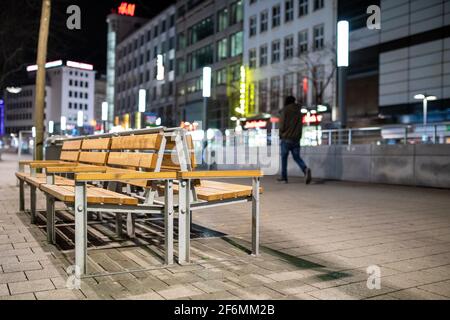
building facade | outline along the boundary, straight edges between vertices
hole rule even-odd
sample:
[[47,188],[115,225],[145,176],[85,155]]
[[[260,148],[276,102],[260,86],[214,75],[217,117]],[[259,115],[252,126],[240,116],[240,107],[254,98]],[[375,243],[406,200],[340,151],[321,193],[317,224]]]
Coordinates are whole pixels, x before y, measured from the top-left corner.
[[[121,125],[126,128],[133,128],[138,127],[140,122],[142,126],[154,124],[159,118],[162,125],[170,126],[175,125],[175,48],[176,35],[175,28],[175,6],[170,6],[146,23],[142,27],[130,34],[119,43],[116,50],[115,93],[115,125]],[[145,89],[145,113],[139,112],[139,93]]]
[[[235,114],[240,102],[240,90],[243,44],[244,37],[243,33],[244,7],[244,0],[178,0],[176,4],[177,15],[176,24],[177,39],[176,62],[176,102],[179,121],[202,121],[204,105],[207,110],[207,128],[223,129],[229,127],[231,117]],[[202,94],[203,84],[203,67],[212,67],[211,96],[205,101]]]
[[[295,96],[299,104],[305,108],[315,110],[319,104],[327,106],[329,111],[335,110],[336,103],[335,50],[335,43],[337,7],[337,0],[250,0],[245,2],[244,15],[244,64],[249,70],[249,81],[253,82],[252,88],[255,92],[255,114],[264,114],[277,115],[282,107],[284,98],[289,95]],[[331,120],[331,112],[325,115]]]
[[[360,1],[339,0],[339,17],[350,21],[350,64],[347,74],[347,106],[349,119],[354,124],[368,121],[386,123],[422,123],[423,119],[422,101],[415,100],[414,95],[421,94],[435,95],[437,100],[428,102],[428,122],[450,121],[450,0],[396,0]],[[370,5],[378,5],[381,10],[381,29],[371,29],[366,26],[369,15],[365,12]]]
[[[71,133],[78,127],[78,117],[82,114],[83,125],[87,133],[93,125],[94,115],[94,104],[95,72],[92,65],[69,61],[64,64],[62,60],[46,64],[52,64],[52,67],[47,67],[46,76],[46,90],[44,118],[46,131],[49,127],[48,122],[53,120],[54,128],[54,133],[60,133],[61,118],[64,117],[66,124],[66,132]],[[17,133],[22,130],[30,130],[34,125],[35,84],[22,86],[22,91],[18,94],[12,94],[5,91],[5,123],[6,133]],[[35,78],[35,68],[29,67],[30,77]]]
[[[19,131],[31,131],[34,125],[35,113],[34,115],[35,92],[35,85],[26,85],[21,87],[21,93],[11,93],[5,90],[4,95],[4,118],[5,134],[18,134]],[[46,85],[45,92],[45,101],[44,116],[45,126],[48,128],[49,111],[52,107],[51,102],[51,88]]]

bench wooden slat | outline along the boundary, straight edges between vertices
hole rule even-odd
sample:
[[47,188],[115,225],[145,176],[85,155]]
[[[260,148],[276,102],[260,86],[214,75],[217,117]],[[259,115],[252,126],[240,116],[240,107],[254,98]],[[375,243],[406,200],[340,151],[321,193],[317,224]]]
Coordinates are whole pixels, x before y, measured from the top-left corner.
[[82,150],[108,150],[110,145],[111,138],[97,138],[95,139],[84,139],[82,145]]
[[92,164],[103,165],[105,164],[108,153],[104,152],[80,152],[79,161],[79,162]]
[[[88,187],[87,190],[87,202],[93,204],[116,204],[137,205],[139,201],[135,198],[111,191],[95,187]],[[40,187],[41,190],[51,195],[60,201],[72,203],[75,201],[74,186],[63,186],[42,184]]]
[[123,152],[110,152],[109,155],[107,165],[114,165],[118,166],[139,168],[150,169],[154,169],[156,166],[157,154],[153,153],[145,153]]
[[65,161],[69,161],[74,162],[78,161],[79,153],[78,151],[62,151],[60,155],[60,160]]
[[63,143],[62,150],[79,150],[81,146],[82,140],[70,140],[68,141],[64,141]]
[[112,138],[111,146],[111,150],[158,150],[160,147],[162,139],[162,135],[158,133],[154,134],[150,134],[131,136],[121,136]]

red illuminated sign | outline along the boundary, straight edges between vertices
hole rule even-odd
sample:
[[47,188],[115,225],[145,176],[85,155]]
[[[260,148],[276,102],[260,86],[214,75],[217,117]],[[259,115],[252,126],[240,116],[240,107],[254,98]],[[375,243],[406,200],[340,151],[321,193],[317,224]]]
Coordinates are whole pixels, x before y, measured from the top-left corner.
[[261,120],[253,120],[255,121],[250,121],[246,122],[244,127],[245,129],[249,129],[266,128],[267,126],[267,121]]
[[135,15],[136,4],[131,4],[126,2],[122,2],[118,8],[118,14],[122,15],[133,16]]
[[320,124],[322,121],[324,116],[315,114],[311,114],[307,113],[309,114],[304,115],[302,119],[302,123],[305,124],[309,125]]

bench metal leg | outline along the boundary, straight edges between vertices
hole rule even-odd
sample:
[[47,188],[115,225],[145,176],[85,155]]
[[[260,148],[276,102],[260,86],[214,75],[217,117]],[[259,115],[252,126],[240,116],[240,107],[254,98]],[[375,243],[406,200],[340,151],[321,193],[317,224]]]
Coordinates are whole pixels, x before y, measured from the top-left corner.
[[86,183],[84,182],[76,182],[75,189],[75,256],[75,264],[78,270],[80,275],[86,274],[87,270],[87,206]]
[[179,239],[179,264],[189,263],[190,259],[190,207],[189,203],[190,199],[189,188],[190,180],[181,180],[179,187],[179,213],[178,217],[179,221],[179,231],[178,235]]
[[127,219],[126,223],[127,234],[129,238],[135,238],[135,225],[136,215],[133,213],[131,212],[127,214]]
[[260,195],[259,191],[260,187],[260,178],[253,178],[252,199],[252,254],[256,256],[259,255],[259,237],[260,217]]
[[24,192],[24,181],[20,179],[19,180],[19,210],[20,212],[24,212],[25,210],[25,199]]
[[164,214],[165,236],[165,264],[169,265],[173,264],[173,212],[174,214],[173,207],[173,181],[165,181],[165,209]]
[[31,219],[31,223],[34,224],[36,223],[36,187],[32,185],[30,185],[30,205]]
[[52,244],[55,244],[55,202],[53,197],[47,195],[46,198],[46,204],[47,208],[46,212],[47,226],[47,241]]
[[122,228],[123,218],[122,213],[116,213],[116,234],[118,237],[122,237],[123,235]]

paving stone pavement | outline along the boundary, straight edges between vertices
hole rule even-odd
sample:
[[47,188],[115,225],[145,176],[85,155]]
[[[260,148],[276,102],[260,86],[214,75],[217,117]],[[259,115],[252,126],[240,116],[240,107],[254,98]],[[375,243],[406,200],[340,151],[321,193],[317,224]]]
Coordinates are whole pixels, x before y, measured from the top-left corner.
[[[73,257],[71,234],[66,232],[68,243],[58,242],[58,247],[47,245],[44,224],[31,225],[28,213],[18,213],[18,191],[14,175],[17,165],[15,156],[4,153],[0,166],[2,181],[0,188],[0,300],[15,299],[228,299],[450,299],[450,190],[325,181],[315,181],[308,187],[299,179],[293,178],[290,184],[277,185],[274,177],[265,177],[262,182],[265,191],[262,197],[261,236],[262,254],[258,257],[250,257],[243,249],[250,247],[251,216],[249,204],[220,207],[203,212],[195,211],[193,222],[200,235],[192,240],[193,264],[164,267],[161,258],[161,225],[144,223],[138,227],[143,243],[134,243],[108,235],[108,220],[102,224],[90,226],[91,245],[89,253],[89,268],[95,274],[82,280],[81,290],[72,290],[66,287],[68,276],[66,269]],[[368,266],[377,266],[380,272],[380,288],[370,290],[368,286]],[[58,218],[63,222],[70,224],[71,215],[61,209]],[[45,209],[45,203],[42,195],[38,193],[38,209]],[[96,273],[119,272],[125,270],[134,272],[104,275]]]

